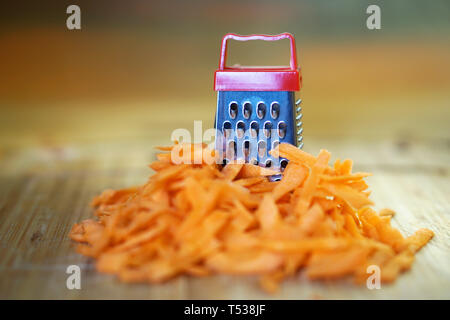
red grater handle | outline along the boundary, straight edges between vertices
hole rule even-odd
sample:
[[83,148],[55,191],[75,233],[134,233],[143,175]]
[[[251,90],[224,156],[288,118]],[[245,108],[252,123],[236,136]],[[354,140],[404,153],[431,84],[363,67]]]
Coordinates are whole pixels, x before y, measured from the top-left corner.
[[284,39],[290,39],[290,54],[291,52],[290,61],[290,67],[293,71],[298,69],[297,65],[296,52],[295,40],[292,34],[288,33],[283,33],[276,35],[264,35],[260,34],[252,35],[240,35],[229,33],[224,36],[222,40],[221,53],[219,65],[219,70],[223,70],[226,68],[227,46],[227,40],[231,39],[239,41],[260,40],[267,41],[276,41]]

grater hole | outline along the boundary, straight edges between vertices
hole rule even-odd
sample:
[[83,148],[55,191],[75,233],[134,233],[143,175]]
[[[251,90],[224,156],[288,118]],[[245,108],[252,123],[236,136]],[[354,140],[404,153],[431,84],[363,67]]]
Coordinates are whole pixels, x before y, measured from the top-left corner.
[[227,145],[226,152],[226,159],[230,160],[235,159],[236,151],[236,145],[235,141],[229,141]]
[[232,127],[231,123],[229,121],[225,121],[223,124],[223,134],[225,137],[226,138],[230,136],[230,132]]
[[286,168],[286,167],[288,163],[289,162],[285,159],[283,159],[280,161],[280,165],[282,169]]
[[263,102],[259,102],[261,103],[258,103],[257,108],[257,115],[259,119],[261,119],[265,117],[266,111],[266,106]]
[[267,161],[266,159],[265,165],[268,169],[269,168],[272,166],[272,162],[269,158]]
[[271,106],[271,116],[273,119],[277,119],[280,113],[280,106],[277,102],[273,102]]
[[276,149],[278,147],[279,143],[279,141],[273,141],[272,146],[272,150]]
[[245,128],[245,123],[243,121],[239,121],[236,125],[236,130],[237,136],[238,138],[242,138],[244,136]]
[[259,124],[255,121],[253,121],[250,125],[250,133],[252,138],[256,138],[258,134],[259,126]]
[[243,115],[245,119],[249,119],[251,115],[252,111],[252,106],[250,102],[246,102],[245,104],[244,102],[243,109]]
[[265,157],[267,145],[265,141],[259,141],[258,144],[258,156],[261,158]]
[[250,151],[250,141],[246,140],[245,142],[244,140],[243,149],[243,154],[246,161],[249,157]]
[[283,180],[282,179],[282,175],[278,174],[276,175],[270,176],[270,178],[269,178],[271,182],[275,182]]
[[268,138],[270,138],[271,134],[271,129],[272,131],[273,126],[271,122],[268,121],[264,123],[264,135]]
[[279,122],[278,125],[278,135],[280,138],[284,138],[286,134],[287,128],[287,124],[284,122]]
[[231,119],[235,119],[237,115],[238,111],[238,104],[235,102],[231,102],[229,106],[229,114]]

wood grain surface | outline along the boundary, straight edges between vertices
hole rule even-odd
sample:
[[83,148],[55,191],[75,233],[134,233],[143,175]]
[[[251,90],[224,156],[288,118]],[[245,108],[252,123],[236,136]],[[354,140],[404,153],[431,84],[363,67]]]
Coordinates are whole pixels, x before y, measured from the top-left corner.
[[[321,147],[332,151],[334,158],[354,158],[356,171],[368,171],[374,174],[368,180],[377,209],[391,208],[398,212],[392,222],[407,236],[423,226],[435,231],[435,237],[416,257],[412,270],[404,274],[393,285],[383,285],[379,291],[353,285],[349,281],[327,282],[309,282],[302,273],[283,283],[279,294],[269,296],[260,290],[255,278],[216,276],[203,278],[181,277],[162,285],[122,284],[113,276],[96,273],[92,261],[75,253],[73,245],[67,236],[72,224],[93,215],[89,205],[91,198],[106,188],[120,188],[144,182],[152,171],[145,166],[154,158],[154,146],[169,143],[169,134],[172,128],[192,125],[191,119],[204,117],[204,111],[193,108],[189,116],[181,117],[170,126],[170,111],[160,112],[157,119],[149,117],[144,121],[148,126],[137,126],[130,119],[125,117],[126,124],[119,128],[116,137],[110,133],[115,130],[99,124],[90,128],[89,116],[80,117],[78,131],[60,125],[47,135],[41,133],[48,128],[43,127],[36,136],[26,131],[15,139],[22,142],[14,146],[3,143],[0,155],[1,174],[0,179],[0,298],[7,299],[191,299],[245,299],[249,298],[286,299],[391,299],[403,298],[450,299],[450,139],[436,137],[416,138],[386,134],[381,138],[376,136],[356,137],[350,135],[336,136],[305,136],[305,149],[316,154]],[[66,285],[66,268],[73,264],[81,267],[81,290],[67,290]],[[23,111],[10,110],[8,116],[13,117]],[[109,137],[101,137],[102,132],[110,132]],[[111,117],[102,123],[115,123]]]

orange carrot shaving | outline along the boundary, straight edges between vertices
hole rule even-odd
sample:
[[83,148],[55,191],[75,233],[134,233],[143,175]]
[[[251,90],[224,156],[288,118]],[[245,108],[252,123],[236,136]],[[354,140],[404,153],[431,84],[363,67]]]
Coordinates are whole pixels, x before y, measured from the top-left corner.
[[433,236],[434,235],[432,231],[427,229],[420,229],[417,231],[412,235],[407,238],[406,237],[406,242],[408,246],[408,247],[412,252],[416,252],[422,248]]
[[[311,172],[305,181],[303,189],[300,194],[300,198],[298,199],[297,204],[295,208],[295,212],[298,216],[305,212],[309,208],[313,195],[317,188],[320,180],[320,176],[324,171],[328,164],[331,155],[325,150],[321,150],[317,159],[317,160],[311,168]],[[295,162],[297,160],[291,160]]]
[[386,216],[391,217],[395,215],[395,211],[394,211],[390,209],[384,208],[386,209],[381,209],[378,214],[380,215],[378,216]]
[[332,195],[341,199],[354,208],[358,209],[373,203],[366,197],[366,195],[356,190],[349,186],[341,184],[323,183],[321,186],[332,194]]
[[273,191],[273,196],[276,201],[280,199],[283,196],[296,188],[301,185],[307,175],[307,170],[304,166],[291,162],[287,166],[284,172],[284,176],[280,184],[275,187]]
[[308,268],[307,273],[309,277],[313,279],[318,278],[335,278],[344,276],[355,272],[361,264],[365,262],[371,248],[363,247],[354,247],[346,250],[334,252],[317,252],[313,253],[308,264]]
[[[158,147],[162,152],[150,166],[155,172],[145,185],[119,190],[106,190],[92,201],[96,217],[74,225],[70,233],[71,239],[78,243],[77,252],[96,259],[97,271],[115,274],[123,281],[159,283],[182,274],[200,277],[219,273],[260,276],[260,286],[268,292],[276,292],[282,280],[302,270],[312,279],[351,277],[361,284],[367,278],[366,267],[376,263],[381,269],[381,281],[393,282],[400,273],[411,268],[415,254],[434,236],[432,231],[423,228],[407,238],[389,224],[394,212],[386,208],[377,213],[372,209],[365,179],[369,173],[352,173],[352,160],[338,161],[329,167],[330,153],[324,149],[315,157],[291,145],[282,143],[272,152],[291,161],[283,172],[281,181],[271,182],[267,177],[280,172],[250,164],[231,163],[223,167],[204,160],[203,156],[215,154],[203,145],[177,144],[171,147]],[[194,164],[177,164],[174,158],[189,160]]]
[[[279,172],[270,169],[264,168],[256,165],[245,163],[247,164],[244,164],[242,169],[239,174],[238,178],[249,178],[254,177],[269,176],[277,174]],[[226,168],[225,166],[224,171]]]
[[279,223],[280,217],[278,207],[277,207],[273,198],[270,194],[265,194],[263,200],[262,200],[258,209],[256,212],[256,216],[260,223],[262,231],[266,230],[270,230],[272,228],[276,227],[277,223]]
[[230,164],[226,166],[225,166],[222,172],[227,180],[234,180],[239,173],[242,169],[243,168],[243,164]]

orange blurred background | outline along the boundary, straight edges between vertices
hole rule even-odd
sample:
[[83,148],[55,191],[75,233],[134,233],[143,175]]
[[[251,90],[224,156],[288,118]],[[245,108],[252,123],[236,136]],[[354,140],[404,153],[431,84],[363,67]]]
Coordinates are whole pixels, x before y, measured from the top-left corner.
[[[304,99],[305,148],[309,139],[316,137],[346,137],[375,138],[397,136],[450,139],[450,40],[450,3],[446,1],[266,1],[245,0],[241,1],[133,1],[69,1],[19,2],[2,4],[0,38],[0,149],[6,150],[44,143],[57,144],[76,144],[139,140],[148,141],[150,149],[154,144],[169,143],[171,131],[178,127],[191,128],[194,120],[204,120],[204,127],[212,127],[216,100],[212,87],[214,71],[217,67],[221,37],[228,32],[243,34],[292,32],[296,37],[299,62],[302,68],[304,86],[299,96]],[[252,43],[232,43],[229,49],[230,63],[279,65],[288,63],[288,42],[278,44]],[[66,25],[66,8],[71,3],[81,7],[81,30],[67,30]],[[381,9],[381,30],[368,30],[366,26],[368,4],[378,4]]]

